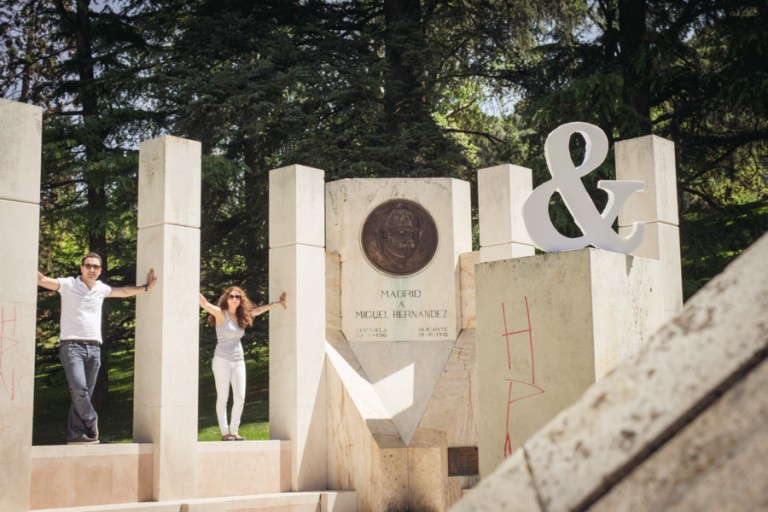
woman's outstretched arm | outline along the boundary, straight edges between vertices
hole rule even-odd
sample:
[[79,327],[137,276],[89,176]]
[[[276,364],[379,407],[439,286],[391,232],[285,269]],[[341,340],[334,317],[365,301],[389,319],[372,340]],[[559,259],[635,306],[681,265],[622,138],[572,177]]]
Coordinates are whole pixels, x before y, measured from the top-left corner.
[[280,305],[283,309],[287,309],[287,301],[286,303],[287,293],[283,291],[278,301],[268,303],[270,304],[257,306],[251,309],[250,313],[252,317],[258,316],[270,310],[276,305]]

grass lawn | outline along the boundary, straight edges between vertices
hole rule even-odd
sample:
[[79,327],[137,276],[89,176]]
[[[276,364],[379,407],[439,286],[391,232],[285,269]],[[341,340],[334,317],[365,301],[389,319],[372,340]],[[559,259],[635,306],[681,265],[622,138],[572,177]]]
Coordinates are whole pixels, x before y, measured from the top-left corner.
[[[59,363],[49,367],[37,369],[35,381],[33,436],[33,445],[54,445],[66,443],[66,427],[70,398],[63,369]],[[108,406],[98,414],[101,443],[132,443],[133,399],[133,350],[110,354],[109,369]],[[258,362],[246,353],[247,382],[246,399],[239,434],[249,440],[269,439],[268,410],[268,361],[265,348]],[[216,395],[210,360],[206,360],[200,365],[198,397],[198,441],[219,441],[221,437],[216,419],[215,408]],[[231,410],[231,393],[228,410]]]

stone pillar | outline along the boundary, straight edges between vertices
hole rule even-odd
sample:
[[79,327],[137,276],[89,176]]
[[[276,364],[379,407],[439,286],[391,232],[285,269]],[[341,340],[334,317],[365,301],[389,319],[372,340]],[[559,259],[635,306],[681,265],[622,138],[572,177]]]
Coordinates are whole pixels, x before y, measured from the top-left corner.
[[30,502],[31,447],[32,443],[36,317],[40,182],[42,122],[42,108],[0,99],[0,246],[0,365],[0,484],[0,510],[29,510]]
[[134,395],[134,441],[140,443],[154,443],[153,499],[158,501],[196,497],[196,480],[198,409],[199,307],[201,151],[201,143],[168,136],[162,136],[142,143],[140,147],[137,282],[143,283],[150,268],[154,268],[159,277],[157,286],[150,292],[137,295]]
[[532,173],[530,169],[508,164],[478,170],[479,229],[480,233],[480,261],[491,261],[531,255],[535,254],[535,247],[529,235],[522,216],[522,206],[532,190]]
[[483,263],[476,265],[477,331],[478,420],[480,474],[483,479],[500,463],[558,413],[576,401],[586,389],[642,346],[662,317],[661,285],[662,271],[657,261],[591,248]]
[[652,135],[616,142],[616,180],[636,180],[645,182],[644,192],[632,194],[623,207],[618,218],[620,233],[625,234],[629,232],[634,221],[645,221],[645,232],[642,244],[631,255],[651,258],[659,261],[664,270],[664,292],[663,297],[666,320],[680,312],[683,304],[679,226],[674,142],[655,136]]
[[269,373],[270,387],[269,413],[271,438],[291,440],[291,491],[323,490],[327,487],[326,459],[325,327],[326,323],[325,290],[325,194],[324,171],[295,165],[270,171],[269,208],[269,291],[271,300],[275,300],[284,289],[288,295],[287,310],[276,309],[269,313],[270,341]]

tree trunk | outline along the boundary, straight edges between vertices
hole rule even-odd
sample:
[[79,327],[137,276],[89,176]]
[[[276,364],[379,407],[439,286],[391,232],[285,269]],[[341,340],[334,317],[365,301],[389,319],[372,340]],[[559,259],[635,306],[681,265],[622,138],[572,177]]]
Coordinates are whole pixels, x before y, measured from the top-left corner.
[[[108,253],[106,230],[107,199],[105,178],[101,172],[92,170],[90,166],[99,159],[103,152],[103,140],[107,134],[105,129],[99,127],[99,96],[94,69],[93,42],[90,15],[90,0],[77,0],[74,12],[68,10],[66,4],[61,0],[57,0],[57,8],[65,27],[69,29],[75,41],[78,81],[75,100],[81,107],[83,127],[81,141],[84,147],[85,160],[83,169],[87,190],[88,211],[90,222],[88,228],[89,250],[100,255],[102,259],[102,272],[100,279],[106,282],[109,278]],[[107,314],[108,308],[104,308],[102,315],[102,364],[92,399],[94,407],[98,410],[104,410],[108,404],[108,370],[109,352],[112,344],[107,328]]]
[[624,102],[635,112],[635,117],[627,123],[623,123],[622,137],[627,138],[651,134],[650,102],[650,75],[651,71],[646,22],[647,5],[645,0],[619,0],[619,28],[620,62],[622,67],[624,80],[623,96]]

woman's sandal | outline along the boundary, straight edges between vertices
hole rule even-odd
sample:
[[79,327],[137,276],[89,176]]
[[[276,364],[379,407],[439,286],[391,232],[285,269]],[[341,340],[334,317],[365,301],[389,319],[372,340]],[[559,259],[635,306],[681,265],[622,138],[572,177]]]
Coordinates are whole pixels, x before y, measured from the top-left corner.
[[224,441],[231,441],[235,440],[235,436],[231,434],[225,434],[227,435],[223,435],[221,440]]
[[245,438],[236,434],[230,434],[231,440],[237,441],[241,441],[245,440]]

